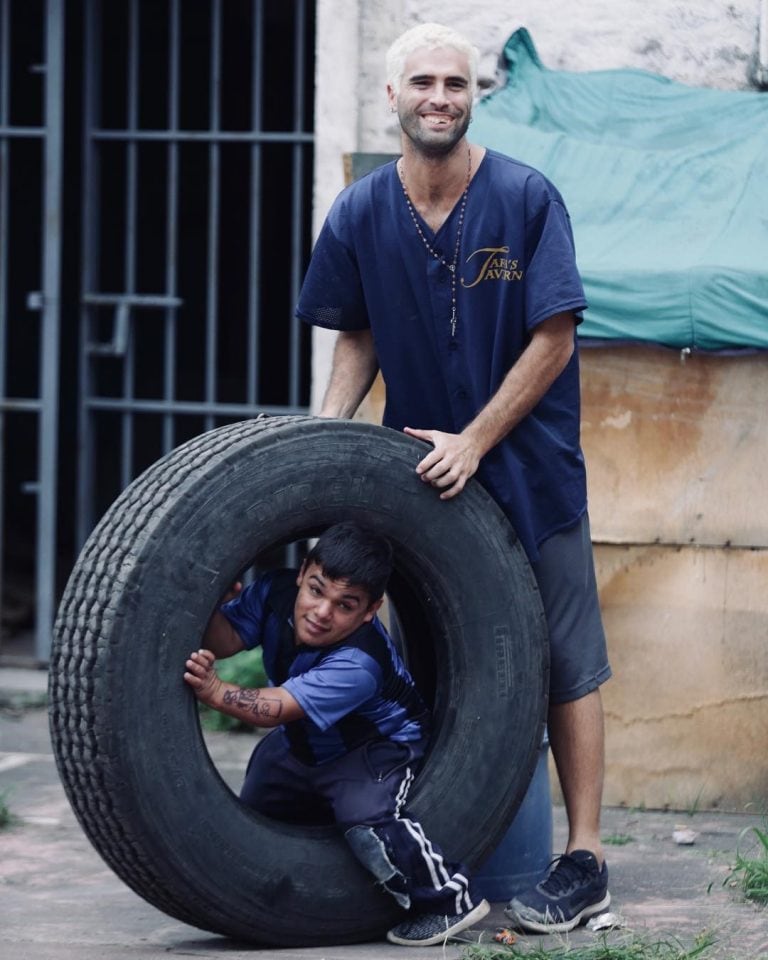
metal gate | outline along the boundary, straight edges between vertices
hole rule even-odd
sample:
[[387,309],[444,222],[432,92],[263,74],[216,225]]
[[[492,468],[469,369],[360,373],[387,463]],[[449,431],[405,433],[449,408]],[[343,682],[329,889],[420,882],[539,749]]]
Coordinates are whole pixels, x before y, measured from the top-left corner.
[[86,7],[81,365],[78,539],[81,543],[104,508],[138,472],[184,439],[224,422],[257,414],[307,411],[307,336],[292,314],[310,244],[313,52],[310,4],[300,0],[226,0],[144,2],[129,0],[124,4],[93,2]]
[[[223,423],[256,415],[306,412],[309,401],[309,333],[294,317],[294,305],[311,246],[315,10],[313,0],[97,0],[66,7],[64,0],[0,0],[0,416],[4,461],[2,479],[14,474],[2,500],[13,517],[36,497],[35,543],[27,549],[34,562],[35,659],[46,662],[57,593],[74,557],[103,511],[140,471],[186,438]],[[31,78],[41,87],[38,119],[26,121],[14,107],[14,89]],[[41,52],[34,72],[15,67],[14,54],[36,29]],[[25,301],[18,303],[21,253],[31,252],[40,272],[26,284]],[[39,210],[19,193],[14,177],[35,181]],[[39,370],[33,379],[18,353],[39,350]],[[59,331],[59,290],[63,249],[67,289]],[[31,465],[19,483],[14,463],[24,452]],[[62,161],[66,197],[79,190],[81,202],[62,205]],[[5,557],[12,533],[0,514]],[[61,381],[65,406],[56,409]],[[32,144],[41,157],[32,163]]]
[[64,0],[30,3],[25,0],[0,0],[0,449],[3,457],[0,478],[0,592],[4,623],[12,617],[13,606],[25,606],[13,594],[17,589],[33,597],[35,616],[34,653],[37,660],[47,660],[55,599],[58,398],[59,390],[59,290],[61,255],[64,28]]

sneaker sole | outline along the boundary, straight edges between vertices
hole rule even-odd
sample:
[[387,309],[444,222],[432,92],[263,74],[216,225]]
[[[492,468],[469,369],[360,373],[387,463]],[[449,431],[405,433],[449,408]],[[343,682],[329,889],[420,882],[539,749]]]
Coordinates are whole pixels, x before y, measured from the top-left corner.
[[543,933],[564,933],[570,931],[593,916],[600,913],[610,905],[611,899],[610,893],[606,893],[605,897],[598,903],[588,905],[573,918],[566,921],[550,922],[536,921],[522,917],[514,911],[507,908],[504,911],[505,915],[514,922],[516,926],[528,932]]
[[429,946],[443,943],[458,933],[466,929],[485,917],[490,912],[490,905],[487,900],[482,900],[476,907],[454,924],[439,934],[428,938],[417,940],[412,940],[399,937],[390,930],[387,934],[387,940],[392,943],[405,946]]

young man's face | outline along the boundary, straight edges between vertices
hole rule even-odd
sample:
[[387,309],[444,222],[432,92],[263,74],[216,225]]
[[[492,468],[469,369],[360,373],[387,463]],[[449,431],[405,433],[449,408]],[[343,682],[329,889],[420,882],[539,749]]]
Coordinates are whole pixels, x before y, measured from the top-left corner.
[[382,601],[370,602],[367,592],[362,587],[354,586],[342,580],[332,580],[325,575],[319,564],[303,564],[296,581],[299,588],[294,609],[295,642],[316,647],[329,646],[347,637],[363,624],[372,620]]
[[421,48],[408,55],[398,93],[388,86],[389,105],[397,109],[402,129],[417,150],[432,156],[448,154],[465,134],[471,117],[472,98],[468,57],[451,47],[435,49]]

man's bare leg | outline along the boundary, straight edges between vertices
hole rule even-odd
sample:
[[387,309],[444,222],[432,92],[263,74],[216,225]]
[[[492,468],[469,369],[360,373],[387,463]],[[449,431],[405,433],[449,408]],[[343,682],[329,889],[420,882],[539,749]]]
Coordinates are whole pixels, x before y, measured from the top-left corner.
[[548,726],[550,743],[558,773],[568,819],[569,832],[566,854],[578,849],[592,851],[601,866],[604,858],[600,835],[600,818],[604,773],[604,732],[603,711],[600,690],[596,690],[579,699],[561,704],[550,704]]

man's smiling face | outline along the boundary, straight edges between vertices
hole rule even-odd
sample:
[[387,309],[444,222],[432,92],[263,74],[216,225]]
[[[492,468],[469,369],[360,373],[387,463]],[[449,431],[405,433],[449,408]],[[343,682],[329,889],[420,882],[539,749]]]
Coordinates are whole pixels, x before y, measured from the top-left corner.
[[388,87],[389,102],[397,111],[402,129],[418,152],[431,156],[440,156],[449,153],[465,134],[471,117],[472,98],[468,57],[451,47],[434,49],[421,48],[408,55],[398,92]]
[[297,579],[299,589],[294,608],[294,630],[297,643],[317,647],[332,645],[348,636],[364,623],[371,622],[382,600],[371,602],[366,590],[356,585],[350,585],[347,581],[329,579],[319,565],[313,562],[302,566]]

